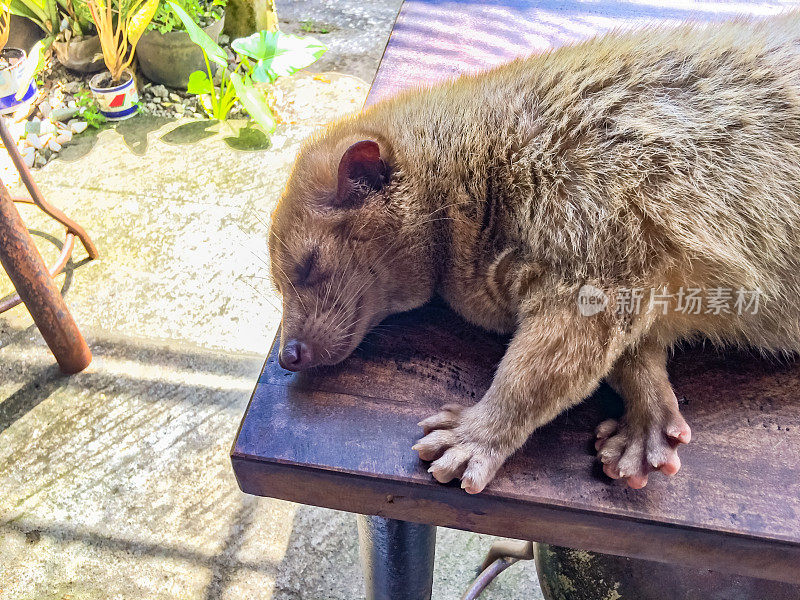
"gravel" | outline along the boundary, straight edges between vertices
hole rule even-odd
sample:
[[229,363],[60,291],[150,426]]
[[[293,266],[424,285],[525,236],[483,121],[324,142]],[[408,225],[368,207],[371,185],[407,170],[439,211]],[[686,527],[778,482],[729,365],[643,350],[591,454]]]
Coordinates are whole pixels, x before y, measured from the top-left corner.
[[[277,2],[282,31],[299,35],[312,35],[328,46],[328,52],[310,68],[314,71],[333,71],[353,75],[369,82],[373,77],[389,31],[402,0],[333,1],[297,0],[293,2]],[[40,167],[57,156],[60,150],[89,128],[88,122],[81,118],[86,108],[79,106],[78,95],[89,94],[88,81],[91,76],[68,71],[53,56],[40,77],[44,81],[28,112],[17,113],[10,127],[18,148],[29,166]],[[139,74],[140,113],[167,118],[207,118],[210,96],[201,97],[149,82]],[[296,86],[281,81],[273,90],[271,101],[280,121],[282,109],[292,113],[286,120],[295,119],[296,99],[285,93]],[[235,66],[236,56],[230,47],[230,38],[224,34],[218,39],[228,55],[231,67]],[[234,103],[228,118],[246,118],[247,114],[241,105]],[[302,93],[302,89],[292,89],[292,92]],[[313,112],[313,107],[307,107],[306,112]]]

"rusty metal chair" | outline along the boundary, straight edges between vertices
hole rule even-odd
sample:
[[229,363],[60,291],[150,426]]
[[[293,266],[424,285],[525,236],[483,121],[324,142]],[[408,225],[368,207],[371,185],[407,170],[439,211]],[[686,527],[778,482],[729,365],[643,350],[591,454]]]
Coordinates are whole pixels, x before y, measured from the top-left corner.
[[[63,372],[69,374],[81,371],[91,362],[92,356],[87,344],[77,327],[53,279],[62,272],[73,252],[75,236],[82,242],[90,260],[98,258],[99,254],[94,244],[82,227],[70,219],[61,211],[45,201],[6,126],[4,119],[0,116],[0,138],[31,197],[12,198],[6,187],[0,182],[0,263],[8,275],[17,293],[0,301],[0,314],[23,302],[28,310]],[[66,228],[65,240],[59,257],[53,266],[48,268],[43,260],[14,204],[16,202],[33,204]]]

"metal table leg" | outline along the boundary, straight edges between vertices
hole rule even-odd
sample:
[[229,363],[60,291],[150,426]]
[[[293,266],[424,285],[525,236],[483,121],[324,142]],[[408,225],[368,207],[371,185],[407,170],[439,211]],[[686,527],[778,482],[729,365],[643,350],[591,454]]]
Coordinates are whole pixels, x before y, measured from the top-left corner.
[[431,599],[435,550],[436,527],[374,516],[357,515],[361,560],[365,579],[367,600],[427,600]]
[[64,373],[71,374],[83,370],[91,361],[92,355],[84,339],[71,316],[65,303],[13,202],[5,186],[0,183],[0,263],[6,272]]

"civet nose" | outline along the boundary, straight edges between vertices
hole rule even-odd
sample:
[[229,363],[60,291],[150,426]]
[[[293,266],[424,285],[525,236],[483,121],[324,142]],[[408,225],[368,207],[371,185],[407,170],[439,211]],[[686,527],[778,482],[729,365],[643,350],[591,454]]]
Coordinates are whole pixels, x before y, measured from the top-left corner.
[[313,361],[313,356],[310,347],[303,342],[292,339],[287,342],[283,347],[279,355],[279,363],[282,368],[292,371],[298,371],[311,366]]

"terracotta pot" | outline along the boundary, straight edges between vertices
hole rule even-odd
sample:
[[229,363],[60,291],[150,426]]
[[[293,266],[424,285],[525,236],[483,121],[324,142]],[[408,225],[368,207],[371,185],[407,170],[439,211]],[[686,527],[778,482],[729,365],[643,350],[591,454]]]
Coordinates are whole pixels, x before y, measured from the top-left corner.
[[99,73],[92,78],[89,84],[102,114],[109,120],[122,120],[132,117],[138,110],[138,94],[134,74],[127,68],[123,73],[123,83],[110,87],[101,87],[100,82],[108,76],[108,72]]
[[95,73],[104,68],[100,40],[97,35],[89,36],[72,37],[69,41],[54,41],[52,45],[59,62],[68,69],[84,73]]
[[546,600],[663,600],[799,600],[800,587],[789,584],[712,571],[700,568],[692,568],[572,549],[544,544],[535,544],[535,560],[542,591]]
[[0,114],[4,114],[15,110],[34,96],[36,92],[36,86],[31,76],[32,72],[31,65],[28,65],[28,58],[26,52],[19,48],[5,47],[0,55],[11,63],[8,67],[0,69]]
[[[188,84],[189,76],[192,72],[199,70],[205,71],[206,67],[202,51],[189,37],[185,31],[172,31],[164,33],[154,30],[146,32],[139,41],[136,49],[136,53],[142,73],[151,81],[174,88],[185,90]],[[222,30],[224,23],[224,16],[203,29],[216,43]],[[211,63],[213,70],[216,64]]]

